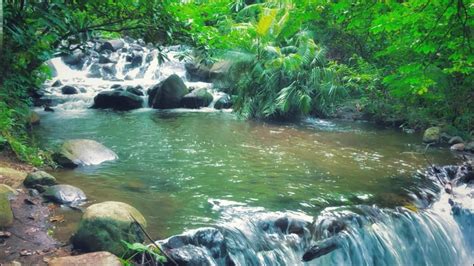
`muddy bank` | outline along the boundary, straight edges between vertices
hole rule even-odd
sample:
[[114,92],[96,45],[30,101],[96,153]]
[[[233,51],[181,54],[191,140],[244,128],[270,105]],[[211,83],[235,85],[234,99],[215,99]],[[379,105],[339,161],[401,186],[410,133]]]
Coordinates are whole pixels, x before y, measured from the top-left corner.
[[54,223],[63,222],[63,219],[59,216],[55,216],[56,205],[45,203],[40,195],[32,193],[22,185],[22,183],[27,174],[35,169],[27,164],[21,163],[13,159],[12,155],[6,154],[0,154],[0,184],[6,184],[16,192],[9,195],[11,208],[13,215],[13,221],[11,225],[0,229],[0,265],[6,265],[15,261],[27,265],[46,265],[49,260],[54,257],[71,255],[71,249],[69,245],[64,243],[59,242],[50,236]]

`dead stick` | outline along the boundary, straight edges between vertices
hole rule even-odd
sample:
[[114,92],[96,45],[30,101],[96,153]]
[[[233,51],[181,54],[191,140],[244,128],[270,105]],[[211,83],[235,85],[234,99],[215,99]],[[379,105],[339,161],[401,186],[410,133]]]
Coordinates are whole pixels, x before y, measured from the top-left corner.
[[149,240],[159,251],[163,253],[164,256],[170,260],[170,261],[176,265],[178,265],[178,263],[167,254],[164,250],[159,247],[147,232],[142,226],[135,218],[132,214],[129,214],[130,216],[143,232],[145,235]]

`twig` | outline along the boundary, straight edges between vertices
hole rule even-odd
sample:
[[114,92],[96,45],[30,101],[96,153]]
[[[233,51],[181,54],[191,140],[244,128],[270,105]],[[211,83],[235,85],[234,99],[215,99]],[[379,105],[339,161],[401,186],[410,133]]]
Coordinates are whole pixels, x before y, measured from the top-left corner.
[[149,240],[152,244],[153,245],[161,252],[162,252],[165,257],[171,261],[174,265],[178,265],[178,263],[173,259],[160,247],[155,242],[147,232],[142,226],[135,218],[132,214],[129,214],[130,216],[143,232],[145,235]]

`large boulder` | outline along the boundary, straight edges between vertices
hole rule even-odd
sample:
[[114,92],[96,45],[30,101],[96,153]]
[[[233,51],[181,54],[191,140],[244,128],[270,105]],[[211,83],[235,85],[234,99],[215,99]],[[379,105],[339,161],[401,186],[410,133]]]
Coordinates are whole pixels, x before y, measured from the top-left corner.
[[207,91],[208,90],[203,88],[201,89],[197,89],[192,91],[191,93],[187,94],[182,98],[181,103],[182,107],[189,108],[194,108],[207,107],[212,102],[213,98],[212,94]]
[[474,153],[474,141],[472,141],[470,142],[465,145],[465,151],[466,151]]
[[75,256],[71,256],[61,257],[54,258],[48,261],[48,266],[75,266],[92,265],[115,266],[121,266],[122,264],[118,257],[108,252],[94,252]]
[[125,241],[130,243],[143,242],[144,238],[144,234],[137,223],[138,222],[142,227],[146,227],[146,221],[142,214],[133,207],[125,203],[112,201],[108,201],[89,206],[85,211],[77,231],[71,239],[74,248],[82,250],[86,252],[101,251],[108,251],[121,257],[127,251],[121,241]]
[[111,108],[111,109],[125,111],[140,108],[143,106],[143,99],[139,96],[134,93],[118,89],[111,91],[103,91],[98,94],[94,99],[94,104],[92,108],[104,109]]
[[114,39],[116,40],[109,40],[103,43],[100,48],[101,51],[106,50],[114,51],[114,52],[124,47],[124,43],[123,40],[119,39]]
[[188,89],[181,78],[175,74],[173,74],[163,81],[156,85],[152,87],[149,91],[149,106],[156,109],[167,109],[176,108],[180,107],[182,98],[188,93]]
[[101,71],[102,67],[98,63],[93,63],[89,69],[89,73],[88,71],[87,76],[89,78],[98,78],[102,77]]
[[51,186],[57,184],[56,179],[55,177],[43,171],[36,171],[28,174],[23,183],[27,188],[31,188],[38,189],[38,187],[41,191],[43,186]]
[[106,161],[114,160],[118,158],[118,157],[114,152],[103,145],[93,140],[83,139],[75,139],[64,142],[59,151],[52,155],[55,162],[64,167],[73,168],[78,166],[91,165],[96,165]]
[[71,95],[80,93],[79,92],[79,91],[76,87],[68,85],[64,86],[61,89],[62,94],[67,95]]
[[64,184],[59,185],[55,185],[48,187],[44,193],[43,192],[43,197],[51,201],[61,204],[71,205],[74,206],[79,205],[84,202],[87,198],[84,192],[80,189],[76,187],[70,185]]
[[423,136],[423,142],[426,143],[439,143],[441,135],[441,131],[440,127],[429,127],[431,128],[426,129]]
[[13,214],[11,208],[8,192],[1,192],[0,195],[0,228],[11,226],[13,222]]

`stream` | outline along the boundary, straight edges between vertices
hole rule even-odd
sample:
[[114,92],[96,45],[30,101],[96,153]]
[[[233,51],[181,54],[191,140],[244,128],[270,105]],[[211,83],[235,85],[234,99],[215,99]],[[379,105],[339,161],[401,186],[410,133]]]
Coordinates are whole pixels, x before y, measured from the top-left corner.
[[[64,140],[80,138],[96,140],[115,151],[120,159],[94,166],[80,167],[73,170],[57,169],[53,174],[59,181],[79,187],[88,195],[88,204],[111,200],[125,202],[137,208],[148,221],[148,232],[157,239],[164,239],[176,234],[194,234],[202,228],[218,228],[226,240],[226,253],[230,255],[224,260],[204,248],[201,255],[205,264],[229,264],[229,257],[236,265],[289,265],[302,264],[301,257],[310,246],[324,237],[338,237],[337,250],[306,263],[308,264],[369,265],[468,265],[474,263],[473,215],[457,219],[451,213],[448,197],[432,179],[427,178],[423,173],[429,162],[440,165],[455,164],[459,161],[447,148],[432,148],[423,156],[425,149],[419,134],[409,134],[364,122],[335,121],[307,118],[291,123],[274,123],[240,120],[230,109],[216,110],[211,106],[221,94],[212,90],[212,84],[203,82],[189,82],[184,64],[174,57],[184,47],[169,47],[165,50],[170,60],[159,66],[156,50],[143,47],[142,56],[147,59],[134,68],[127,67],[126,52],[115,52],[116,61],[114,77],[91,78],[87,76],[97,59],[91,57],[78,69],[71,68],[58,57],[52,60],[58,76],[45,84],[47,98],[51,100],[54,112],[46,112],[41,108],[35,109],[41,115],[41,124],[33,130],[35,140],[46,148],[58,147]],[[213,92],[214,100],[210,106],[199,109],[182,109],[158,110],[145,107],[125,112],[89,108],[95,95],[115,84],[150,87],[172,74],[180,76],[188,87],[207,88]],[[65,209],[60,211],[66,216],[66,222],[56,226],[55,236],[65,242],[80,221],[80,213]],[[264,225],[281,218],[309,225],[295,233]],[[57,78],[65,84],[82,88],[79,94],[63,95],[59,87],[50,86]],[[326,234],[330,221],[344,219],[345,231],[335,236]],[[466,197],[463,207],[474,210],[469,188],[458,188]],[[424,204],[427,195],[436,199],[433,204]]]

